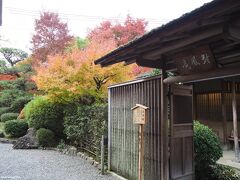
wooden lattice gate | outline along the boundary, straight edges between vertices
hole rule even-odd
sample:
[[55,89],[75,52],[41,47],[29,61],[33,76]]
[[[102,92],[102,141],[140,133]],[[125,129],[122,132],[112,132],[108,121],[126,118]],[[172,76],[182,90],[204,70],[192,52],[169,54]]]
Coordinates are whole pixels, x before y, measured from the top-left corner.
[[161,178],[161,150],[160,152],[161,146],[161,113],[160,107],[161,101],[161,77],[154,78],[145,80],[140,80],[109,87],[109,92],[109,163],[108,161],[110,169],[120,175],[129,179],[137,179],[138,167],[138,129],[137,125],[134,125],[132,119],[132,113],[131,108],[137,103],[145,105],[149,107],[149,117],[147,122],[144,127],[144,180],[157,180]]
[[[175,118],[174,113],[169,114],[172,123],[168,127],[168,117],[161,115],[161,107],[163,94],[167,97],[166,93],[161,93],[162,88],[161,87],[161,77],[157,77],[129,82],[109,87],[109,105],[108,144],[108,165],[110,170],[128,179],[138,179],[138,126],[133,124],[133,121],[131,108],[137,104],[141,104],[149,107],[149,117],[147,122],[144,126],[144,166],[143,168],[144,180],[164,180],[181,178],[182,177],[190,180],[194,177],[193,168],[193,162],[192,119],[187,119],[187,122],[177,124],[176,120],[180,120]],[[178,113],[179,111],[174,110],[176,100],[182,99],[186,104],[181,104],[181,102],[176,102],[183,107],[188,107],[189,113],[190,115],[192,111],[192,98],[191,94],[184,94],[184,96],[178,96],[174,90],[174,95],[170,96],[170,106],[166,105],[165,109],[170,108],[170,112],[174,112]],[[169,132],[170,140],[169,148],[168,148],[168,138],[163,131]],[[185,93],[186,89],[182,89],[180,91]],[[169,149],[170,151],[170,153],[164,153]],[[186,90],[191,93],[191,88]],[[167,172],[165,175],[165,168],[167,168]],[[179,147],[175,146],[179,143]],[[186,114],[181,115],[186,117]],[[170,158],[167,156],[170,154]]]

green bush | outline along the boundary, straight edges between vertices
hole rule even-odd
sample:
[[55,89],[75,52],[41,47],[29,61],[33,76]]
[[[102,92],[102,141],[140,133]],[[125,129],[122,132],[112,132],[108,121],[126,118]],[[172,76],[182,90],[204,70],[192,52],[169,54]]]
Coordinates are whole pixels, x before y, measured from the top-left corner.
[[4,127],[5,131],[5,133],[11,136],[12,137],[20,137],[26,134],[28,128],[28,124],[24,121],[20,120],[11,120],[6,122]]
[[211,167],[211,171],[210,175],[208,179],[211,180],[238,180],[240,179],[240,175],[236,173],[235,169],[234,169],[231,167],[217,164]]
[[39,146],[44,147],[51,147],[55,145],[55,137],[53,131],[49,130],[50,129],[40,128],[41,129],[37,130],[36,136],[37,136]]
[[11,120],[13,120],[18,119],[16,118],[20,115],[17,113],[4,113],[6,114],[2,114],[0,118],[1,120],[1,122],[5,122]]
[[65,142],[62,138],[57,146],[58,149],[64,149],[68,146],[65,144]]
[[201,180],[208,179],[209,175],[210,173],[211,175],[211,166],[216,164],[216,162],[221,156],[222,158],[222,151],[221,147],[220,142],[217,136],[211,129],[206,126],[199,123],[200,122],[195,121],[194,124],[194,139],[195,159],[195,166],[196,180],[201,179]]
[[[96,159],[100,158],[99,157],[100,151],[99,153],[101,136],[106,134],[107,132],[107,105],[105,104],[94,104],[92,105],[81,105],[77,107],[77,109],[71,108],[73,109],[69,111],[71,112],[66,112],[66,115],[64,119],[64,131],[67,137],[71,144],[81,148],[81,147],[85,146],[85,142],[89,143],[87,144],[91,144],[94,146],[88,146],[89,150],[95,154],[97,154]],[[97,148],[93,147],[95,146],[99,147]]]
[[26,96],[22,97],[19,97],[14,100],[11,105],[11,111],[14,112],[19,112],[23,109],[26,104],[32,100],[32,97],[30,96]]
[[63,105],[56,103],[51,102],[47,99],[43,97],[38,97],[28,103],[24,109],[25,117],[28,122],[30,127],[34,127],[36,129],[44,128],[52,130],[55,133],[56,137],[61,138],[63,135]]
[[0,116],[5,113],[7,113],[11,111],[11,108],[9,107],[0,107]]

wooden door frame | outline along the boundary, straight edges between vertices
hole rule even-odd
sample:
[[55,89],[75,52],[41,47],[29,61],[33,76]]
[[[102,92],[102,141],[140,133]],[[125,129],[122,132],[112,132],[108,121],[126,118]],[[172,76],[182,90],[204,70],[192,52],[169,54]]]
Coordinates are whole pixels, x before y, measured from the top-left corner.
[[[169,179],[171,179],[172,173],[172,169],[171,164],[173,163],[171,157],[171,149],[173,145],[172,143],[173,143],[172,139],[173,135],[173,130],[174,126],[189,125],[191,125],[193,129],[193,124],[194,106],[193,90],[193,86],[179,85],[180,88],[181,86],[185,88],[183,88],[177,91],[174,91],[177,89],[173,89],[178,85],[171,84],[169,90],[169,107],[170,111],[169,118],[169,129],[170,133],[169,142],[169,154],[170,152],[169,161]],[[186,123],[174,125],[173,118],[173,116],[174,110],[172,110],[173,106],[173,95],[186,96],[191,96],[192,98],[192,123]],[[194,169],[194,141],[192,147],[193,157],[192,166],[193,170],[191,171],[194,173],[189,173],[182,176],[180,177],[188,176],[192,174],[194,178],[195,167]],[[187,90],[191,91],[191,94],[185,92],[183,92]]]

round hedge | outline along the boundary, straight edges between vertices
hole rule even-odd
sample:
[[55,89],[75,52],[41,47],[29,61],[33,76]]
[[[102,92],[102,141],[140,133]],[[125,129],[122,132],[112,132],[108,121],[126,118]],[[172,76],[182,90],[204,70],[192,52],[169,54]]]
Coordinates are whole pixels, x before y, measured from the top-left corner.
[[20,137],[25,135],[28,129],[28,125],[25,121],[19,120],[9,120],[11,121],[7,121],[4,126],[5,133],[15,138]]
[[50,129],[40,128],[41,129],[37,130],[36,136],[37,136],[39,146],[44,147],[51,147],[55,145],[55,136],[53,132],[54,131],[48,130]]
[[217,136],[211,129],[195,120],[194,125],[194,140],[195,160],[195,165],[196,179],[204,179],[209,176],[210,172],[211,166],[216,164],[216,162],[221,156],[222,158],[222,149],[220,143],[220,142]]
[[12,112],[19,112],[23,109],[26,104],[32,100],[32,97],[26,96],[22,96],[24,97],[19,97],[13,101],[12,105],[11,103],[11,108]]
[[7,113],[11,111],[11,108],[9,107],[0,107],[0,116],[5,113]]
[[5,122],[10,120],[14,120],[18,118],[19,114],[17,113],[4,113],[6,114],[2,114],[0,118],[1,120],[1,122]]
[[24,110],[25,117],[29,123],[29,127],[33,127],[36,129],[44,128],[52,130],[57,137],[61,138],[63,135],[63,106],[59,104],[51,102],[47,99],[43,97],[38,97],[33,100],[27,104]]

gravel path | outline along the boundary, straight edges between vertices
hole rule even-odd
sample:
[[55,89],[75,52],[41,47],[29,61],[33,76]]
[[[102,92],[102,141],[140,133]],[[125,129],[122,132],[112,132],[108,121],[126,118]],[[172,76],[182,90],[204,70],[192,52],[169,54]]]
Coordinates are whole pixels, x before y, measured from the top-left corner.
[[79,157],[65,155],[54,151],[44,150],[13,150],[11,144],[0,144],[0,180],[10,179],[23,180],[113,180],[117,178],[107,175],[100,175],[98,170],[83,159]]

